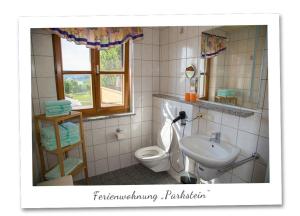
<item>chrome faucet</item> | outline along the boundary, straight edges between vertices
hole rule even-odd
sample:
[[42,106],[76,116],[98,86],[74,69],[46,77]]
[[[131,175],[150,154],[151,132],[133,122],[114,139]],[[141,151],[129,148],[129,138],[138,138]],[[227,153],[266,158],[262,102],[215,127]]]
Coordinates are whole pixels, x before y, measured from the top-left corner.
[[210,136],[209,141],[212,141],[216,143],[220,144],[220,140],[221,134],[220,132],[214,132],[211,134],[211,138]]

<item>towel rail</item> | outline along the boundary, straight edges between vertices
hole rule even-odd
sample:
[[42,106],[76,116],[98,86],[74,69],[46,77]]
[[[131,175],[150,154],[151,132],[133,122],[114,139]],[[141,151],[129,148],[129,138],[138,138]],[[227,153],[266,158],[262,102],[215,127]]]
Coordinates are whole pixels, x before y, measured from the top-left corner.
[[260,155],[256,152],[254,153],[249,157],[233,163],[234,164],[231,164],[217,171],[219,172],[218,175],[221,175],[226,172],[241,165],[246,163],[250,161],[259,159]]

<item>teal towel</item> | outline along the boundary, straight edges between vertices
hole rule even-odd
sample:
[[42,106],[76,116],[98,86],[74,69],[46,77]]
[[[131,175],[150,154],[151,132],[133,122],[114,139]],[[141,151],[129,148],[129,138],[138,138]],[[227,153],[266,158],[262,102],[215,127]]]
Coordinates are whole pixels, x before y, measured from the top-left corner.
[[65,115],[69,115],[70,113],[70,111],[66,112],[62,112],[52,113],[47,113],[46,111],[46,117],[56,117]]
[[71,104],[71,102],[66,100],[57,100],[55,101],[45,101],[44,103],[44,107],[45,113],[47,117],[52,117],[64,115],[68,115],[72,109]]
[[[61,139],[60,141],[62,149],[63,148],[76,143],[80,141],[80,137],[79,136],[75,136],[67,139]],[[42,144],[47,150],[51,151],[56,149],[57,147],[56,141],[55,139],[53,140],[42,140]]]
[[[60,125],[59,126],[60,138],[61,146],[63,147],[79,142],[80,138],[79,125],[71,122],[66,122]],[[50,150],[54,150],[57,146],[56,142],[55,131],[53,126],[49,126],[41,128],[41,140],[42,144],[46,149]]]
[[[78,158],[70,157],[66,159],[65,159],[63,163],[64,165],[64,175],[67,175],[71,173],[77,166],[83,162],[82,159]],[[45,176],[48,180],[57,178],[61,177],[60,171],[60,167],[61,166],[57,165],[55,167],[45,174]]]
[[58,107],[60,106],[56,106],[54,107],[47,107],[45,110],[48,112],[52,113],[56,112],[69,111],[71,110],[71,107],[69,106],[62,106]]
[[67,100],[55,100],[51,101],[45,101],[45,105],[46,107],[49,106],[54,106],[67,105],[71,105],[71,102]]
[[[66,122],[61,124],[60,123],[59,128],[60,136],[64,136],[71,133],[71,132],[75,132],[79,133],[79,125],[71,122]],[[56,137],[55,136],[55,131],[53,126],[47,126],[49,127],[45,127],[41,128],[41,135],[45,137],[52,138]]]

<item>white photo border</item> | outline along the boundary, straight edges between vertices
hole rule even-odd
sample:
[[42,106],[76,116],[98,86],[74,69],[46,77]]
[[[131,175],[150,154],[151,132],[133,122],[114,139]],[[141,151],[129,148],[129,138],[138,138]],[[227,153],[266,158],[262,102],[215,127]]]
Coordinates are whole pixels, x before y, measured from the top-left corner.
[[[259,205],[282,205],[281,136],[281,115],[280,82],[280,63],[279,14],[230,14],[220,15],[151,15],[129,16],[92,16],[70,17],[20,17],[19,22],[19,68],[20,90],[20,133],[21,177],[21,208],[61,208],[66,207],[70,208],[89,207],[132,207],[155,206],[196,206]],[[31,63],[30,28],[64,27],[79,27],[148,26],[222,26],[224,25],[268,25],[268,62],[269,102],[269,153],[269,161],[270,183],[229,184],[163,185],[98,186],[60,186],[38,187],[32,185],[32,123],[31,100]],[[159,196],[155,201],[151,199],[105,200],[94,200],[94,192],[105,195],[131,195],[134,190],[136,195],[155,195]],[[175,194],[181,194],[183,190],[187,193],[201,194],[202,198],[188,199],[163,199],[168,190]]]

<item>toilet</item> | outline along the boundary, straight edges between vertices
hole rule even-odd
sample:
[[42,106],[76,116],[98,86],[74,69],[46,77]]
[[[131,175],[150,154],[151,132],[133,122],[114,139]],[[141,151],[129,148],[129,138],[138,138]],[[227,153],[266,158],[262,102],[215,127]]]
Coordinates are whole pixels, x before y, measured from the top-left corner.
[[157,136],[156,145],[151,146],[138,149],[135,153],[135,156],[139,162],[150,169],[155,172],[160,172],[169,170],[170,166],[169,153],[170,147],[173,140],[173,127],[171,126],[171,122],[166,121],[165,123],[159,132]]

